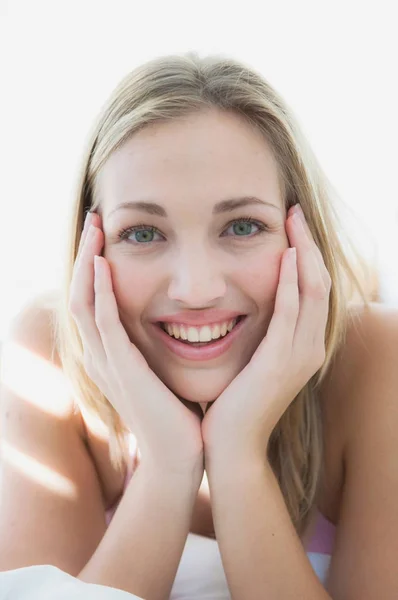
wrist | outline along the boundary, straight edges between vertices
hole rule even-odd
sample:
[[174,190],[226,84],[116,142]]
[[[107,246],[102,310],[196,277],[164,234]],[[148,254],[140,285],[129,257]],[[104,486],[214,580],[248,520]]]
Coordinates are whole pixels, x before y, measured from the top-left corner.
[[160,482],[164,482],[166,485],[170,483],[173,485],[189,485],[193,488],[199,488],[203,477],[204,469],[204,463],[203,458],[201,460],[195,463],[189,463],[182,465],[174,466],[166,465],[162,465],[149,460],[145,461],[141,461],[138,469],[145,472],[146,476],[151,479]]
[[268,463],[266,449],[264,452],[243,450],[239,451],[235,448],[222,448],[220,447],[212,452],[205,452],[205,464],[207,472],[218,471],[224,471],[233,472],[237,470],[244,470],[251,467],[266,467]]

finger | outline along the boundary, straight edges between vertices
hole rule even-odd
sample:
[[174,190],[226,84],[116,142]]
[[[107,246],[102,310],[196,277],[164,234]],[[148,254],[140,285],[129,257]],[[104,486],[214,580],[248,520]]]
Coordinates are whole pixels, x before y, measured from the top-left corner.
[[329,307],[329,290],[323,279],[318,257],[314,251],[314,244],[308,235],[302,221],[299,216],[295,214],[289,218],[290,223],[288,228],[290,241],[295,244],[297,251],[298,275],[298,285],[300,297],[300,311],[296,330],[295,343],[312,352],[314,347],[318,348],[324,336]]
[[299,313],[299,298],[297,265],[296,248],[288,248],[284,253],[282,257],[279,281],[276,295],[273,315],[264,341],[270,353],[270,359],[277,365],[281,365],[291,353],[296,326]]
[[105,352],[107,360],[111,365],[117,363],[120,372],[131,372],[131,351],[132,345],[124,327],[121,323],[117,304],[113,289],[111,275],[110,266],[104,257],[96,255],[94,262],[95,277],[94,281],[95,299],[95,320]]
[[323,281],[324,281],[326,288],[330,287],[330,276],[324,263],[323,257],[321,252],[314,239],[307,222],[303,211],[300,205],[297,204],[290,208],[289,215],[297,214],[300,218],[302,223],[309,240],[311,240],[312,244],[312,248],[318,260],[318,263]]
[[95,321],[94,266],[94,256],[99,250],[102,244],[99,230],[95,227],[91,225],[88,232],[78,261],[75,265],[70,292],[70,309],[78,326],[85,351],[85,353],[91,353],[92,357],[104,364],[106,359],[105,353],[102,343],[100,334]]
[[93,213],[92,213],[88,211],[85,218],[83,231],[82,231],[79,243],[78,251],[76,257],[75,262],[77,261],[84,245],[90,226],[93,220]]
[[90,225],[96,226],[101,229],[101,218],[97,213],[93,212],[87,212],[83,230],[80,239],[78,251],[76,256],[75,263],[79,261],[88,233],[90,230]]
[[313,239],[308,236],[302,220],[297,214],[293,214],[289,219],[288,233],[291,244],[297,248],[297,255],[299,278],[299,287],[300,293],[304,292],[308,295],[312,295],[316,298],[325,296],[327,290],[322,275],[322,271],[318,256],[315,251],[315,247]]
[[99,214],[95,212],[87,211],[84,223],[84,227],[80,238],[78,252],[77,251],[75,262],[78,260],[81,253],[91,225],[95,226],[101,229],[101,218]]

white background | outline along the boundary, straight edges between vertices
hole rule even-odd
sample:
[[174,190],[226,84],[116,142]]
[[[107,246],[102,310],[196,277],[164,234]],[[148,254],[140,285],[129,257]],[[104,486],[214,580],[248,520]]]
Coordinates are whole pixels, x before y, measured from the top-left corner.
[[197,50],[200,54],[223,53],[242,60],[259,70],[282,95],[293,110],[327,174],[345,202],[353,209],[357,224],[352,232],[364,253],[380,265],[383,302],[398,305],[398,197],[396,181],[397,169],[398,106],[397,65],[398,49],[396,1],[315,1],[235,2],[216,1],[150,2],[112,0],[0,1],[0,117],[1,121],[0,234],[0,340],[6,330],[10,318],[29,297],[59,284],[65,231],[82,148],[93,119],[113,88],[125,74],[139,64],[161,54]]

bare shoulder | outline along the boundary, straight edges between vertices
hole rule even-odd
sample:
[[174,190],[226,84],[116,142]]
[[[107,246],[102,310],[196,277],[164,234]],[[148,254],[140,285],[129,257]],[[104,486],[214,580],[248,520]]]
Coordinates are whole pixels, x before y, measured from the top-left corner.
[[352,447],[356,436],[367,435],[376,419],[388,419],[392,401],[397,403],[398,393],[398,369],[396,369],[396,359],[398,351],[398,310],[377,304],[370,304],[368,309],[361,305],[354,305],[350,307],[345,341],[339,349],[320,389],[320,399],[323,424],[324,446],[323,490],[320,501],[320,507],[324,514],[334,523],[338,521],[342,504],[342,496],[347,466],[347,461],[351,460],[348,450]]
[[372,303],[369,308],[353,307],[350,317],[345,344],[341,348],[324,387],[323,407],[326,426],[326,459],[332,466],[328,472],[338,473],[339,477],[332,505],[326,492],[323,501],[337,526],[336,543],[327,588],[333,597],[348,596],[355,598],[395,597],[398,583],[396,564],[398,529],[398,514],[395,506],[398,493],[397,443],[398,419],[398,309]]
[[[46,370],[48,381],[58,379],[56,375],[60,375],[62,367],[55,340],[56,315],[59,298],[59,293],[55,290],[51,290],[33,298],[26,302],[11,322],[5,344],[5,358],[9,355],[15,356],[15,364],[22,364],[21,368],[27,371],[36,369],[36,373],[42,373]],[[59,394],[51,400],[62,405],[62,411],[65,416],[69,415],[76,425],[80,434],[84,437],[84,428],[78,408],[70,394]]]
[[[371,303],[368,308],[362,305],[354,305],[350,307],[349,316],[345,341],[337,354],[333,365],[326,379],[322,393],[324,413],[331,419],[340,423],[349,423],[349,418],[358,408],[358,402],[362,404],[372,402],[376,402],[377,396],[376,392],[384,373],[390,373],[389,378],[396,368],[396,362],[398,351],[398,309],[380,304]],[[367,393],[362,393],[365,388]]]
[[347,338],[347,355],[351,361],[351,367],[340,368],[345,375],[344,382],[349,395],[345,395],[345,401],[340,409],[347,425],[346,452],[346,458],[353,446],[362,447],[358,436],[367,432],[370,436],[381,434],[384,428],[388,429],[392,417],[397,414],[398,402],[398,371],[397,366],[398,344],[398,308],[375,304],[371,304],[369,310],[359,309],[355,315],[349,330]]
[[87,562],[102,538],[106,527],[104,497],[97,471],[78,428],[73,395],[62,371],[54,342],[52,303],[55,298],[41,297],[28,302],[12,320],[5,337],[1,360],[0,394],[1,482],[0,541],[0,571],[8,570],[36,564],[51,564],[75,576]]
[[37,349],[42,349],[46,355],[49,346],[51,325],[52,321],[52,309],[57,305],[58,297],[55,291],[50,292],[48,291],[27,301],[20,309],[11,321],[9,331],[8,337],[18,340],[27,344],[27,348],[33,346]]
[[[46,292],[29,301],[12,321],[9,332],[9,336],[14,347],[11,351],[18,354],[15,358],[15,363],[26,372],[34,369],[36,373],[42,373],[47,382],[46,386],[55,385],[56,389],[49,395],[48,400],[52,408],[57,402],[57,411],[72,423],[87,450],[99,479],[106,507],[111,506],[120,495],[123,488],[124,478],[124,473],[120,473],[111,463],[109,451],[109,432],[103,423],[84,411],[84,402],[76,401],[76,396],[72,393],[64,374],[61,360],[57,349],[55,336],[60,295],[58,290]],[[40,404],[44,403],[46,398],[40,397]]]
[[370,303],[368,308],[361,305],[355,305],[351,307],[350,314],[350,318],[347,330],[347,343],[345,346],[346,353],[357,366],[363,366],[363,361],[372,361],[377,360],[380,350],[384,356],[385,351],[389,354],[396,352],[396,346],[398,330],[398,307],[389,307],[382,304]]

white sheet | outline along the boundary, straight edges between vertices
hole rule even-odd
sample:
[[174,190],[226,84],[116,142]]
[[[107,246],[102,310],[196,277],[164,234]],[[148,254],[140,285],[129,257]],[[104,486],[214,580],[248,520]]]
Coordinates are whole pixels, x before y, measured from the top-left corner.
[[37,565],[8,571],[0,572],[0,600],[126,600],[143,600],[142,598],[119,589],[83,582],[69,574],[52,565]]
[[[231,600],[226,578],[223,568],[219,547],[216,540],[189,532],[186,543],[171,592],[170,600]],[[312,566],[321,583],[324,584],[326,579],[331,557],[328,555],[309,552],[307,555]]]
[[[47,565],[38,565],[4,572],[0,572],[0,600],[145,600],[136,595],[114,588],[83,582],[53,566]],[[212,539],[190,533],[188,537],[170,596],[170,600],[231,600],[217,542]],[[315,553],[307,553],[308,557],[314,570],[321,582],[325,582],[330,562],[331,556]]]

